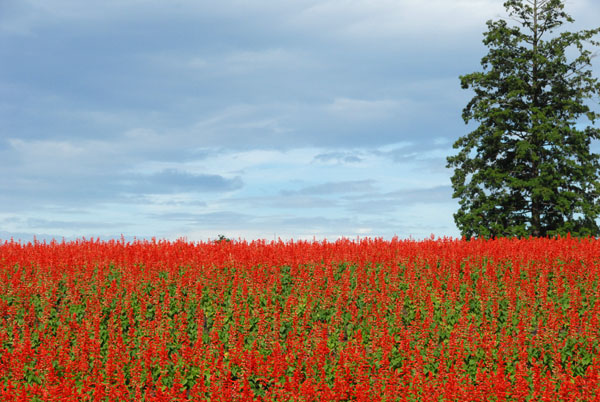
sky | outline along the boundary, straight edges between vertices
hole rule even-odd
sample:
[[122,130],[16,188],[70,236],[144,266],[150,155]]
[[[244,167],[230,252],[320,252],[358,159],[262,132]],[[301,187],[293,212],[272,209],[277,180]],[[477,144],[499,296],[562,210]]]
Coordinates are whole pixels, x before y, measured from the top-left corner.
[[[450,185],[451,170],[446,168],[446,156],[453,154],[452,143],[473,129],[462,121],[461,112],[473,94],[460,88],[458,76],[481,70],[480,61],[487,51],[482,42],[487,20],[507,17],[499,0],[170,0],[0,0],[0,239],[107,238],[111,237],[210,240],[222,235],[235,239],[335,239],[341,237],[423,238],[460,235],[452,216],[458,207]],[[569,0],[565,8],[575,19],[569,30],[596,28],[600,6],[596,0]],[[600,76],[598,63],[594,65],[595,76]]]

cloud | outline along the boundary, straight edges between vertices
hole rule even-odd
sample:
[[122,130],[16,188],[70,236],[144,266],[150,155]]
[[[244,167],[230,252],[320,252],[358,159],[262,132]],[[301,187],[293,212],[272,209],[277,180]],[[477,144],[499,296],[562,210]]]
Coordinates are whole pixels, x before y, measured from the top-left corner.
[[234,79],[241,76],[245,77],[249,76],[258,77],[266,73],[272,78],[274,74],[283,76],[287,76],[321,68],[320,64],[316,61],[311,53],[301,49],[266,46],[246,50],[234,49],[197,50],[191,49],[187,51],[175,50],[154,51],[138,55],[138,60],[151,65],[155,68],[167,72],[178,72],[194,83],[201,80],[200,76],[215,79]]
[[[467,131],[459,114],[471,95],[460,89],[458,75],[477,70],[485,50],[480,43],[487,19],[502,11],[501,2],[486,0],[431,1],[405,0],[353,0],[225,1],[93,0],[84,3],[74,0],[7,0],[0,3],[0,58],[4,61],[0,75],[0,169],[0,210],[22,218],[10,227],[15,233],[36,232],[64,234],[110,231],[176,237],[187,234],[194,237],[243,234],[260,238],[273,231],[293,236],[379,234],[418,234],[436,227],[445,234],[455,233],[450,216],[455,205],[448,190],[449,173],[444,167],[450,143]],[[100,227],[101,222],[120,222],[124,229]],[[592,14],[594,2],[574,1],[591,7],[576,12]]]
[[228,106],[198,120],[191,125],[180,129],[183,136],[193,138],[205,146],[214,147],[225,147],[230,149],[251,148],[270,148],[287,147],[298,144],[297,135],[287,121],[288,107],[284,104],[239,104]]
[[282,209],[295,210],[312,209],[335,208],[340,204],[337,201],[320,197],[297,195],[286,195],[283,197],[274,197],[270,200],[266,200],[265,205],[269,205],[273,208]]
[[317,2],[299,13],[292,21],[298,26],[310,26],[315,30],[333,33],[337,36],[361,41],[365,40],[399,38],[405,37],[444,41],[449,33],[468,32],[480,26],[486,20],[501,12],[501,4],[490,0],[461,0],[449,2],[445,0],[436,0],[424,2],[419,0],[327,0]]
[[266,48],[268,49],[254,50],[238,51],[227,54],[222,63],[221,70],[227,73],[240,74],[244,74],[261,70],[266,71],[291,71],[313,66],[307,54],[300,54],[290,50],[279,48]]
[[[0,152],[11,157],[0,161],[0,165],[6,174],[0,176],[0,205],[11,210],[23,210],[44,201],[40,208],[46,209],[58,206],[75,206],[83,203],[88,206],[109,202],[130,203],[148,201],[147,194],[220,193],[235,191],[244,186],[240,176],[227,176],[208,172],[203,168],[199,171],[190,171],[169,167],[145,169],[142,165],[160,162],[160,158],[180,156],[179,164],[192,156],[196,162],[209,156],[208,151],[191,152],[187,149],[181,149],[181,144],[174,146],[175,140],[159,136],[151,131],[135,130],[114,141],[81,140],[77,141],[33,140],[8,139],[9,149]],[[161,148],[165,151],[165,155],[158,155]],[[218,150],[209,153],[213,156],[219,154]],[[167,157],[171,150],[174,156]]]
[[[310,222],[315,217],[327,216],[331,219],[359,219],[354,226],[339,227],[340,233],[359,233],[359,229],[374,228],[369,217],[377,216],[392,219],[407,206],[453,204],[450,196],[444,204],[442,192],[415,190],[415,186],[423,185],[423,167],[432,162],[423,155],[404,161],[393,161],[391,151],[410,150],[410,143],[398,143],[373,149],[349,148],[330,152],[323,148],[227,150],[211,148],[197,149],[198,158],[183,158],[178,161],[153,159],[146,149],[157,150],[162,143],[166,149],[182,138],[177,136],[163,138],[153,130],[136,129],[129,131],[114,141],[74,141],[10,140],[8,152],[16,158],[10,165],[2,161],[6,174],[0,177],[0,204],[5,212],[18,214],[35,222],[55,222],[54,230],[37,225],[47,233],[69,234],[74,232],[86,234],[102,231],[102,227],[91,224],[85,229],[85,222],[120,222],[124,226],[117,232],[167,236],[185,233],[196,233],[194,226],[207,224],[216,232],[221,226],[239,230],[258,230],[262,221],[268,231],[280,231],[279,225],[290,225],[293,216]],[[427,173],[426,183],[434,185],[447,181],[447,172]],[[352,161],[354,156],[362,161],[355,163],[331,164],[336,160]],[[389,189],[403,189],[412,189],[395,193]],[[438,196],[439,202],[425,196]],[[156,218],[164,214],[164,222]],[[313,230],[307,226],[302,233]],[[16,233],[19,225],[13,224]]]
[[258,197],[240,197],[230,198],[220,201],[220,204],[227,205],[231,205],[240,208],[245,208],[262,209],[269,208],[281,210],[297,210],[331,208],[336,208],[340,204],[335,200],[307,195],[297,194],[291,192],[287,193],[285,191],[278,195]]
[[327,153],[320,153],[314,157],[314,161],[325,163],[333,162],[336,163],[348,163],[346,164],[355,163],[359,163],[363,161],[363,159],[359,153],[347,152],[329,152]]
[[[170,5],[156,1],[90,1],[83,7],[75,1],[56,0],[51,7],[41,1],[24,1],[25,5],[17,7],[23,15],[34,15],[33,37],[9,40],[0,57],[9,61],[0,76],[0,88],[11,83],[13,89],[4,95],[12,104],[0,118],[14,129],[13,137],[64,140],[83,137],[100,141],[108,137],[119,141],[124,132],[140,130],[153,134],[138,142],[139,150],[129,145],[123,149],[153,158],[178,160],[183,149],[185,154],[196,147],[219,147],[228,149],[318,147],[374,147],[407,138],[447,135],[461,126],[460,111],[448,112],[448,107],[456,107],[455,94],[459,92],[457,64],[464,63],[464,55],[444,46],[430,47],[401,36],[391,42],[372,38],[366,43],[336,35],[340,27],[314,29],[313,22],[333,20],[344,26],[363,19],[374,20],[405,8],[421,7],[412,2],[366,1],[292,1],[283,5],[270,1],[245,2],[225,1],[218,5],[184,0]],[[314,15],[299,25],[288,24],[305,10]],[[38,58],[51,61],[41,69]],[[444,74],[445,83],[438,77],[433,74]]]
[[500,7],[491,0],[461,0],[449,3],[443,0],[434,0],[424,4],[418,0],[404,0],[400,1],[384,0],[290,0],[283,2],[268,0],[259,0],[251,2],[236,0],[224,0],[217,4],[204,1],[182,0],[167,4],[158,0],[120,0],[91,1],[84,4],[75,0],[54,0],[52,4],[39,0],[7,0],[4,6],[11,14],[11,19],[5,22],[3,27],[15,31],[30,29],[43,23],[82,21],[89,23],[99,22],[105,19],[122,19],[131,20],[154,17],[172,18],[199,17],[205,16],[215,19],[228,19],[240,21],[253,20],[268,21],[272,25],[290,25],[294,28],[315,29],[358,35],[368,34],[379,37],[413,29],[424,31],[427,26],[437,26],[441,29],[455,29],[455,22],[459,17],[464,26],[471,21],[478,21]]
[[369,120],[387,118],[397,113],[402,112],[402,108],[400,102],[393,100],[370,100],[343,98],[336,98],[331,104],[327,105],[327,111],[337,117],[353,120]]
[[438,186],[429,188],[404,190],[387,193],[385,194],[389,196],[397,197],[405,203],[447,203],[452,194],[452,190],[451,186],[447,185],[445,186]]
[[430,141],[423,141],[418,144],[414,144],[410,143],[390,146],[372,150],[371,153],[379,157],[387,158],[397,164],[419,164],[421,170],[431,172],[442,173],[440,172],[448,173],[449,171],[446,167],[446,158],[455,152],[450,145],[452,141],[444,138],[435,138]]
[[84,229],[88,230],[111,229],[115,229],[120,227],[123,223],[90,221],[70,220],[56,220],[36,218],[21,218],[12,220],[8,219],[3,222],[4,223],[18,224],[22,228],[26,228],[32,230],[52,230],[58,227],[64,230],[77,230]]
[[203,227],[210,226],[226,229],[238,225],[243,225],[253,219],[251,215],[228,211],[218,211],[220,212],[198,213],[175,212],[169,213],[157,213],[149,215],[150,218],[156,221],[165,222],[180,222],[192,226],[199,226]]
[[[239,177],[227,178],[220,175],[202,174],[197,174],[172,170],[166,170],[155,174],[126,173],[114,175],[88,175],[84,177],[65,177],[43,178],[32,176],[28,177],[23,175],[18,178],[4,178],[0,180],[0,189],[3,193],[0,197],[0,205],[11,210],[22,210],[40,204],[40,200],[44,200],[44,205],[39,205],[41,209],[50,210],[59,206],[63,207],[85,204],[89,207],[109,202],[114,202],[126,204],[135,203],[157,203],[163,205],[202,205],[202,201],[176,201],[182,193],[204,194],[209,193],[223,193],[238,190],[243,187],[243,180]],[[155,200],[149,195],[171,195],[176,200]]]
[[215,148],[204,148],[202,139],[184,133],[161,133],[151,129],[141,128],[133,128],[117,135],[90,139],[85,136],[61,139],[55,139],[50,135],[44,139],[32,139],[10,138],[5,140],[6,147],[0,147],[0,152],[10,157],[10,161],[0,159],[0,167],[9,171],[17,171],[42,177],[52,177],[58,174],[65,174],[69,176],[100,175],[114,175],[133,170],[138,164],[152,162],[168,162],[173,161],[179,163],[191,160],[202,160],[219,154],[222,150]]
[[219,216],[190,215],[185,226],[180,227],[180,233],[184,233],[187,238],[215,238],[219,233],[231,238],[271,238],[275,239],[279,237],[286,239],[305,239],[309,240],[315,237],[321,239],[325,238],[335,239],[343,235],[350,237],[371,235],[371,236],[383,233],[400,233],[406,226],[394,219],[380,219],[374,218],[366,219],[354,217],[350,218],[334,218],[324,215],[300,216],[291,214],[287,215],[269,215],[237,216],[232,219],[226,216],[232,212],[229,212]]
[[120,184],[124,192],[135,194],[149,194],[199,192],[220,192],[231,191],[239,189],[243,186],[243,182],[240,177],[236,177],[229,179],[219,175],[197,174],[179,171],[175,169],[167,169],[157,173],[146,175],[137,175],[126,176],[120,180]]
[[299,190],[293,191],[286,190],[282,191],[282,195],[326,195],[352,193],[362,193],[375,191],[374,180],[361,180],[359,181],[330,182],[303,188]]
[[347,202],[346,204],[349,210],[363,214],[370,214],[393,213],[408,206],[420,206],[428,208],[432,204],[440,204],[453,205],[452,194],[452,188],[446,185],[428,188],[399,190],[393,192],[366,194],[362,194],[352,197],[353,196],[346,197]]

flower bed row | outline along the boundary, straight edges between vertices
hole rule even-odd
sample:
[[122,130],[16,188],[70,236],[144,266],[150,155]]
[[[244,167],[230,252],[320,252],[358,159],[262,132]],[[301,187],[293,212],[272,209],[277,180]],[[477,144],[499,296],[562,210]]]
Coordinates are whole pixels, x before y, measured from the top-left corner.
[[600,321],[599,280],[600,240],[563,238],[477,240],[433,239],[424,241],[367,239],[330,242],[264,242],[108,241],[89,240],[26,244],[10,241],[0,245],[0,400],[13,401],[407,401],[594,401],[600,393]]

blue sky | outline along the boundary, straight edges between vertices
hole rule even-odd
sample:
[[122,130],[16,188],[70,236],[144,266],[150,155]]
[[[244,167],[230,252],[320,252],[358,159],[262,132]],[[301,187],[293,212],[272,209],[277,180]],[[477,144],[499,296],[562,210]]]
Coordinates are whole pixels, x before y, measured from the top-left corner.
[[[458,205],[451,197],[450,172],[445,166],[453,141],[470,130],[461,119],[461,111],[472,95],[460,88],[458,75],[480,70],[480,60],[487,50],[481,42],[486,20],[506,17],[500,0],[253,0],[172,0],[1,0],[0,11],[0,238],[99,237],[128,236],[205,240],[221,234],[234,238],[333,239],[342,236],[394,237],[459,236],[452,217]],[[590,0],[570,0],[566,9],[576,20],[569,30],[597,27],[600,3]],[[597,62],[593,71],[600,76]]]

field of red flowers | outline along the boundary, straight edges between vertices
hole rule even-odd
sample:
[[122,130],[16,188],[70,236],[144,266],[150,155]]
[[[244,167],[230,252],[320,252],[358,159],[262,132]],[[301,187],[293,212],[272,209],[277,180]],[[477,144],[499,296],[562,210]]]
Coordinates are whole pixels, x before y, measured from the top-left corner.
[[136,242],[87,240],[57,243],[0,242],[0,401],[479,401],[600,401],[600,300],[599,296],[600,240],[564,238],[560,239],[436,240],[341,240],[334,242],[215,242],[203,243],[155,241]]

